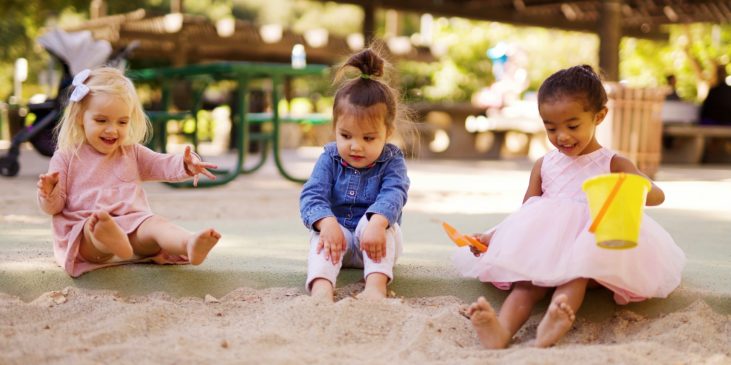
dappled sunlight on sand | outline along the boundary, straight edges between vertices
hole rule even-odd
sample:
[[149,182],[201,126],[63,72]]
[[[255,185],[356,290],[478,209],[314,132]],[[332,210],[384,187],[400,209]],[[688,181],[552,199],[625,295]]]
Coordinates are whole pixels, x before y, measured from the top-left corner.
[[660,207],[667,209],[677,209],[725,212],[728,219],[731,219],[731,180],[727,181],[718,181],[720,182],[708,181],[679,181],[657,182],[664,191],[666,196],[666,201]]
[[58,269],[58,267],[54,261],[47,257],[41,257],[37,258],[27,258],[22,261],[4,261],[0,262],[0,272],[38,272],[44,270]]
[[[412,181],[408,203],[405,210],[429,213],[461,213],[465,214],[510,213],[519,208],[526,190],[530,172],[524,168],[513,166],[503,170],[496,169],[494,165],[490,165],[483,169],[475,168],[467,172],[463,163],[457,163],[457,171],[431,171],[427,168],[412,169],[409,173]],[[662,206],[649,208],[664,210],[668,209],[697,211],[701,213],[708,212],[719,218],[731,219],[731,180],[719,176],[713,180],[696,180],[686,176],[674,176],[670,181],[657,180],[656,184],[665,191],[666,199]]]
[[35,228],[25,227],[21,227],[13,229],[7,228],[3,228],[3,235],[8,237],[12,236],[35,237],[46,237],[50,238],[50,227],[41,227]]
[[50,223],[50,217],[46,216],[38,216],[18,215],[10,214],[8,215],[0,215],[0,222],[15,223],[22,223],[35,224]]
[[520,207],[528,179],[529,173],[525,171],[507,171],[499,173],[489,170],[463,171],[459,172],[412,170],[408,173],[412,182],[409,197],[405,210],[418,212],[447,214],[451,213],[472,214],[497,213],[509,213]]

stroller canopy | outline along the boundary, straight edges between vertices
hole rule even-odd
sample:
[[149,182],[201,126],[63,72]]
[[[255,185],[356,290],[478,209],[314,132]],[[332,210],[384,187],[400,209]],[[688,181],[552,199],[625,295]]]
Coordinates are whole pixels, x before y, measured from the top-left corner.
[[91,69],[103,65],[112,53],[112,48],[109,42],[105,40],[95,40],[90,31],[81,31],[68,33],[59,29],[54,29],[37,38],[37,42],[42,45],[45,49],[60,59],[68,65],[73,76],[87,68]]

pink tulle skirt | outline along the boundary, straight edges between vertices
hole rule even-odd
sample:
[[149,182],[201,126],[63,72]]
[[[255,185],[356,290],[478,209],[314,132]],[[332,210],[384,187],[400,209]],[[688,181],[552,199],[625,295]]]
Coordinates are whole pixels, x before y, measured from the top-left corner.
[[645,214],[642,220],[638,245],[632,249],[618,250],[605,249],[596,245],[594,235],[587,230],[591,222],[586,202],[567,199],[538,197],[531,197],[518,211],[510,215],[496,227],[488,251],[480,257],[474,257],[468,249],[462,248],[452,257],[457,268],[463,276],[479,278],[482,282],[490,282],[501,289],[508,290],[513,282],[528,281],[538,286],[555,287],[578,278],[590,278],[613,291],[615,302],[622,304],[654,297],[667,297],[680,283],[682,270],[685,264],[685,255],[672,238],[658,223]]

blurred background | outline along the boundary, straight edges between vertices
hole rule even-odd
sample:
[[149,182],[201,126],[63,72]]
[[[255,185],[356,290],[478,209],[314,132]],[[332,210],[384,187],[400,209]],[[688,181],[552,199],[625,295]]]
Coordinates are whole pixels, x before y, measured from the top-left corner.
[[[26,100],[37,93],[47,93],[53,79],[48,66],[49,56],[34,40],[54,26],[69,30],[92,30],[96,38],[107,39],[118,47],[138,36],[144,43],[155,34],[150,20],[162,16],[164,37],[183,41],[176,54],[142,46],[130,59],[130,67],[135,68],[166,64],[183,64],[205,61],[206,56],[212,59],[249,59],[288,60],[290,47],[277,57],[274,49],[251,52],[251,44],[243,44],[247,32],[259,33],[261,41],[273,48],[284,38],[302,36],[309,37],[308,51],[325,48],[323,52],[308,52],[308,58],[321,63],[332,63],[342,60],[352,49],[362,48],[365,11],[373,11],[373,36],[387,40],[390,49],[402,58],[395,63],[400,75],[399,82],[409,100],[468,101],[482,89],[493,84],[501,74],[493,69],[507,61],[513,61],[526,70],[526,92],[536,90],[542,80],[557,69],[581,63],[599,66],[599,46],[598,25],[595,32],[564,31],[559,28],[578,28],[568,23],[583,16],[582,8],[593,2],[509,1],[428,1],[413,7],[438,11],[437,4],[461,3],[484,10],[485,15],[473,11],[473,18],[489,18],[496,11],[490,7],[512,8],[514,21],[522,23],[519,12],[545,12],[553,7],[560,9],[553,20],[543,17],[544,27],[513,25],[506,22],[481,21],[450,15],[454,10],[446,6],[445,14],[389,9],[389,3],[404,3],[401,8],[419,1],[355,1],[329,2],[294,0],[130,0],[126,1],[78,0],[4,0],[0,5],[0,99],[7,100],[13,93],[14,64],[19,57],[28,60],[28,74],[20,98]],[[731,30],[728,1],[707,2],[694,13],[683,13],[693,2],[674,1],[678,6],[664,8],[661,1],[624,1],[622,6],[637,8],[625,12],[648,12],[654,3],[659,15],[648,17],[645,34],[638,32],[622,37],[620,44],[619,79],[635,86],[654,86],[666,84],[665,75],[676,74],[678,94],[684,99],[700,102],[705,96],[715,65],[728,63],[731,52]],[[227,38],[235,38],[228,45],[238,44],[242,49],[216,52],[196,50]],[[596,9],[603,1],[595,1],[592,23],[598,23]],[[497,49],[492,58],[486,53],[496,47],[502,49],[505,60]],[[323,93],[327,91],[327,82],[317,86]],[[95,25],[93,19],[104,19]],[[205,39],[207,44],[194,44]]]
[[[558,69],[585,63],[602,71],[610,90],[646,90],[642,95],[623,93],[627,100],[649,100],[644,107],[660,122],[697,125],[700,105],[715,84],[731,84],[731,78],[719,80],[718,67],[727,69],[731,55],[731,2],[719,0],[693,1],[608,0],[604,1],[500,0],[383,1],[371,0],[317,1],[287,0],[5,0],[0,3],[0,101],[3,113],[0,123],[0,140],[8,141],[24,126],[32,125],[39,117],[25,107],[57,97],[64,77],[63,64],[37,39],[52,31],[89,33],[94,40],[109,42],[113,53],[135,48],[123,56],[127,70],[176,67],[225,61],[267,63],[336,65],[375,41],[394,67],[389,82],[402,91],[404,101],[415,111],[416,128],[420,135],[415,154],[424,157],[479,158],[538,157],[547,149],[535,103],[535,93],[542,81]],[[230,79],[208,83],[192,118],[165,128],[204,142],[212,140],[217,130],[229,133],[236,124],[235,87]],[[328,113],[332,104],[332,78],[317,74],[287,79],[281,100],[275,106],[284,114]],[[327,128],[316,123],[301,123],[295,127],[284,127],[283,134],[290,134],[288,146],[320,145],[328,139]],[[661,148],[680,151],[666,161],[707,162],[709,152],[691,152],[670,139],[683,137],[676,131],[651,147],[651,164],[660,164]],[[252,82],[249,112],[272,112],[271,81],[261,80]],[[190,82],[172,88],[172,106],[162,106],[167,110],[188,110],[197,102],[189,97],[195,88]],[[139,83],[140,94],[148,109],[161,108],[159,85]],[[722,145],[711,155],[731,154],[731,131],[721,131]],[[661,140],[662,126],[653,133],[653,141]],[[216,118],[233,120],[223,129]],[[636,161],[649,151],[634,151]],[[611,147],[621,150],[620,142],[608,142]]]

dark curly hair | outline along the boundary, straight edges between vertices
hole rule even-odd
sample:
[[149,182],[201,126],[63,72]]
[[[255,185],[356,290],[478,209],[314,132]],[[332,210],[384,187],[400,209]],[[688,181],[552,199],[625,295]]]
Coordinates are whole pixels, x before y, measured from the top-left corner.
[[546,79],[540,87],[538,93],[538,105],[564,97],[570,97],[584,100],[585,110],[596,112],[606,107],[608,98],[600,76],[594,70],[590,65],[579,65],[557,71]]

